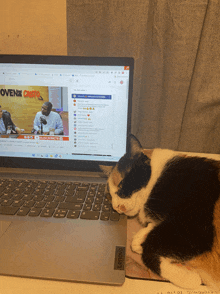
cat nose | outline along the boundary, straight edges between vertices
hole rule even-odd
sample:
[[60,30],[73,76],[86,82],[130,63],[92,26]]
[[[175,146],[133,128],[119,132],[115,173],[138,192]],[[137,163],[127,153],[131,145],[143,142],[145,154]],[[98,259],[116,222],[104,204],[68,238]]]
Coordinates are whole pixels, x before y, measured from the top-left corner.
[[118,205],[117,207],[117,211],[120,213],[125,213],[126,212],[126,208],[125,205]]

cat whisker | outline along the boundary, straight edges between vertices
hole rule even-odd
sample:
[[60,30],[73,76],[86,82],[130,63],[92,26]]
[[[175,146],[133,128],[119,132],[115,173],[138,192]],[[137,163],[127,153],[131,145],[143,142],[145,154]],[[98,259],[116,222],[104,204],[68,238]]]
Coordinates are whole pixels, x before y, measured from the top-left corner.
[[165,202],[164,199],[161,199],[150,197],[148,201],[151,200],[149,201],[154,200],[158,202]]
[[164,221],[164,218],[163,218],[147,207],[146,206],[146,210],[145,210],[148,215],[148,213],[153,216],[161,222]]

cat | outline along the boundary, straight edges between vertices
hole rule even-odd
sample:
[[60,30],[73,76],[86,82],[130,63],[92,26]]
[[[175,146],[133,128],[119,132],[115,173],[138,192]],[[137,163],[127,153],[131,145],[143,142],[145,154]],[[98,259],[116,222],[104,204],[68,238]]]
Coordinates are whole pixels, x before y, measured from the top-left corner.
[[130,139],[130,152],[125,154],[114,167],[106,166],[100,167],[108,177],[107,184],[107,190],[110,195],[113,208],[119,213],[123,213],[130,217],[136,216],[143,227],[134,237],[130,248],[135,252],[142,255],[142,259],[145,265],[155,273],[176,285],[183,288],[195,289],[202,283],[215,290],[220,290],[220,169],[219,161],[197,154],[183,153],[166,149],[157,149],[149,150],[143,149],[139,141],[131,134]]

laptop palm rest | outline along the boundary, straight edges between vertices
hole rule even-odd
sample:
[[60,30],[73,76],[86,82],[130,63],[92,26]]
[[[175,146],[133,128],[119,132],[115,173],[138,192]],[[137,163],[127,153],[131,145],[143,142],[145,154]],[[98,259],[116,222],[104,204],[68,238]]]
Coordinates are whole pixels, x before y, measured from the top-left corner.
[[12,222],[3,235],[0,240],[0,274],[48,279],[102,283],[123,284],[125,276],[125,270],[123,268],[115,269],[115,261],[117,248],[125,248],[126,232],[126,218],[122,218],[119,222],[107,222],[80,220],[68,221],[64,223],[39,222],[35,221],[31,222],[20,221]]

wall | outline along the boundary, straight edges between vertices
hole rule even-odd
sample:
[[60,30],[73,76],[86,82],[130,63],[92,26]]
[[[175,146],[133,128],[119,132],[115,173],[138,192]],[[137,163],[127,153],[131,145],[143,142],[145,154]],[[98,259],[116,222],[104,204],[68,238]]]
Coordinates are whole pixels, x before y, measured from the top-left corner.
[[30,54],[53,55],[67,55],[67,41],[66,18],[66,0],[9,0],[5,1],[1,0],[2,4],[1,6],[0,29],[0,54]]

